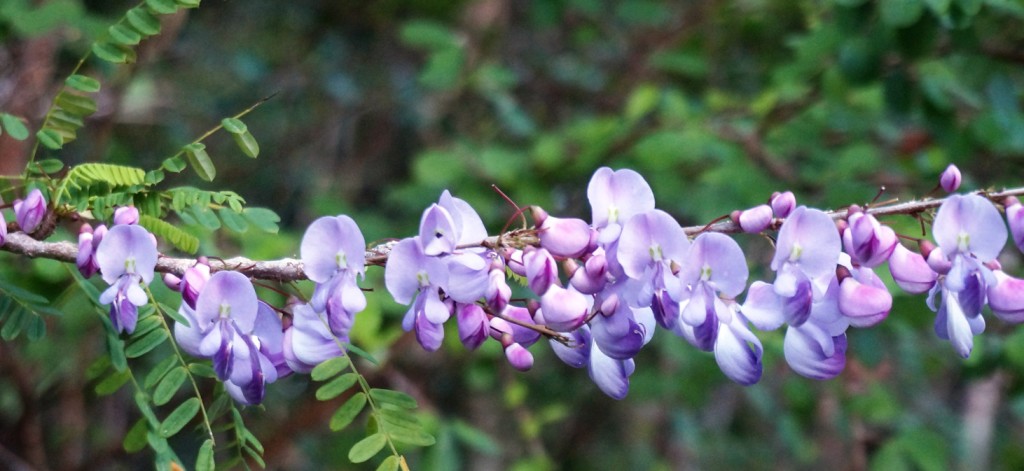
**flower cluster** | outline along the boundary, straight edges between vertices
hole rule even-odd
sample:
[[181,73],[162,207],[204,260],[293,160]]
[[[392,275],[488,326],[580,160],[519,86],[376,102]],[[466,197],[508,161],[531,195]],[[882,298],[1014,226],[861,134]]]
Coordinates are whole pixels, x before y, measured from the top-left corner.
[[[402,324],[428,352],[441,348],[447,321],[455,317],[459,339],[467,349],[476,349],[489,339],[500,344],[511,367],[528,371],[535,362],[529,349],[544,336],[557,357],[573,368],[585,368],[599,389],[617,400],[627,394],[637,355],[659,327],[712,354],[726,377],[741,384],[752,385],[761,379],[763,346],[754,332],[786,327],[783,350],[787,362],[796,373],[819,380],[834,377],[846,367],[847,329],[872,327],[888,318],[894,298],[874,270],[887,262],[894,281],[908,293],[928,293],[927,304],[936,313],[935,332],[965,358],[971,353],[973,337],[984,330],[983,306],[1007,322],[1024,322],[1024,282],[1005,273],[996,259],[1010,234],[1018,247],[1024,248],[1024,210],[1016,197],[1003,200],[1009,231],[996,205],[980,195],[949,195],[938,209],[930,232],[935,242],[901,236],[876,218],[873,210],[851,205],[840,217],[798,204],[793,192],[774,193],[766,204],[729,215],[741,232],[758,233],[777,229],[771,281],[751,280],[745,255],[736,240],[720,232],[693,231],[693,239],[670,214],[656,208],[653,190],[637,172],[600,168],[587,187],[592,220],[554,217],[538,206],[529,208],[535,226],[490,240],[480,217],[468,203],[446,192],[423,212],[417,235],[387,245],[384,284],[395,301],[408,306]],[[367,247],[360,229],[351,218],[343,216],[317,218],[307,229],[300,247],[304,272],[315,285],[311,299],[290,305],[290,324],[259,298],[247,277],[231,270],[214,273],[202,257],[179,278],[169,274],[164,281],[183,295],[179,313],[188,322],[175,324],[175,337],[187,353],[212,360],[215,372],[235,399],[248,405],[261,402],[267,384],[293,372],[306,373],[327,359],[346,354],[351,326],[368,301],[357,282],[365,275]],[[110,305],[114,329],[131,333],[157,258],[155,239],[139,225],[135,208],[120,208],[112,228],[83,226],[79,239],[78,267],[86,277],[99,272],[110,285],[100,300]],[[959,188],[960,171],[950,166],[938,185],[949,193]],[[529,299],[513,299],[510,279],[521,279]],[[37,209],[16,210],[20,222],[30,225]],[[921,251],[912,251],[900,243],[900,237],[917,241]],[[30,195],[20,208],[35,208]]]

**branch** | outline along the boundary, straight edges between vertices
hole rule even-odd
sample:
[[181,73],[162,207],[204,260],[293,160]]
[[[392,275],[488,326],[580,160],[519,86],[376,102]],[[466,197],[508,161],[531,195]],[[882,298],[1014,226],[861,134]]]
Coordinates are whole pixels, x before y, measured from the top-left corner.
[[[284,282],[306,279],[301,260],[293,258],[267,261],[252,260],[244,257],[236,257],[228,259],[210,259],[209,264],[212,272],[227,270],[236,271],[251,278]],[[8,233],[6,241],[0,250],[33,258],[46,258],[74,264],[78,252],[76,244],[67,241],[51,242],[39,241],[21,232]],[[942,198],[928,198],[920,200],[872,207],[866,211],[874,216],[913,215],[937,208],[946,199]],[[489,248],[520,248],[539,243],[535,229],[519,229],[497,236],[492,236],[474,245]],[[154,271],[182,276],[187,268],[195,264],[195,259],[160,256]],[[723,220],[707,226],[691,226],[683,229],[690,237],[705,232],[738,233],[742,232],[738,225],[729,220]],[[365,254],[367,265],[384,266],[391,251],[398,241],[393,240],[371,247]],[[1007,196],[1024,196],[1024,186],[997,192],[978,191],[974,192],[1000,204]],[[835,220],[847,217],[847,209],[825,212]],[[772,229],[778,229],[785,220],[777,217],[773,222]]]

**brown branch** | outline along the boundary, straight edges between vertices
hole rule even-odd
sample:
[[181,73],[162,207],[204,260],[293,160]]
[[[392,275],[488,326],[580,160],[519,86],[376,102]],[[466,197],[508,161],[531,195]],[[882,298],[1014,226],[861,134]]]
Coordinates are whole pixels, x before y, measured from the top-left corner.
[[[225,270],[237,271],[251,278],[283,282],[307,279],[300,259],[289,258],[267,261],[252,260],[244,257],[236,257],[224,260],[212,259],[208,261],[213,272]],[[77,245],[67,241],[51,242],[40,241],[20,232],[8,233],[6,241],[0,250],[33,258],[43,258],[73,263],[77,255]],[[908,202],[872,207],[866,211],[876,216],[915,215],[937,208],[945,198],[928,198]],[[512,231],[500,236],[492,236],[474,245],[493,249],[516,248],[539,245],[539,240],[534,229]],[[160,256],[154,271],[182,276],[186,269],[195,264],[195,259]],[[732,220],[723,220],[707,226],[692,226],[683,228],[688,235],[694,236],[703,232],[738,233],[743,232]],[[384,266],[391,251],[398,241],[392,240],[370,248],[365,254],[367,265]],[[997,192],[980,191],[976,193],[998,203],[1007,197],[1024,195],[1024,186]],[[826,211],[835,221],[847,217],[847,209]],[[772,229],[778,229],[785,220],[777,217],[773,222]]]

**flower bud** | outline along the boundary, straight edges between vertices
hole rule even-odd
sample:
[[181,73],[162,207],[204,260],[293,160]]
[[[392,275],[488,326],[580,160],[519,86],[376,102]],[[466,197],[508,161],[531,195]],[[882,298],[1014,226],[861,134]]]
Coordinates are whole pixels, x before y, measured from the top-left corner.
[[507,305],[511,297],[511,288],[506,281],[505,274],[503,269],[493,269],[488,272],[489,281],[484,295],[489,307],[497,312],[501,312]]
[[795,195],[790,190],[782,193],[777,192],[773,193],[770,199],[770,204],[775,217],[780,218],[787,218],[796,205]]
[[0,213],[0,245],[4,245],[7,235],[7,224],[5,219],[2,213]]
[[1016,197],[1007,197],[1004,203],[1008,223],[1013,240],[1019,250],[1024,251],[1024,207]]
[[552,285],[540,299],[541,309],[537,311],[537,321],[556,331],[565,332],[574,330],[582,324],[589,312],[589,308],[586,297],[582,294],[574,290],[568,290],[557,285]]
[[516,343],[512,343],[504,349],[506,357],[510,364],[516,369],[520,371],[528,371],[533,366],[534,360],[532,354],[520,344]]
[[23,232],[28,233],[34,232],[39,226],[46,214],[46,202],[44,197],[39,189],[33,189],[24,200],[15,200],[13,207],[18,225]]
[[952,193],[958,189],[962,180],[960,171],[954,164],[950,164],[942,173],[940,177],[940,186],[948,193]]
[[881,281],[871,273],[869,268],[862,268],[856,272],[865,279],[863,283],[856,275],[851,275],[847,269],[845,277],[840,276],[840,287],[838,303],[840,311],[847,317],[850,324],[856,327],[869,327],[877,324],[886,318],[892,307],[892,297]]
[[211,278],[210,268],[205,262],[204,258],[197,261],[197,263],[185,270],[180,286],[183,300],[187,305],[194,309],[199,295],[206,282]]
[[995,284],[988,286],[987,293],[988,302],[992,312],[1004,321],[1014,323],[1024,322],[1024,280],[1011,277],[1001,270],[993,270],[996,281]]
[[597,233],[585,221],[575,218],[560,218],[547,216],[543,209],[534,206],[534,213],[535,221],[540,221],[538,226],[538,235],[541,247],[547,249],[553,256],[573,258],[579,257],[594,250],[597,245]]
[[120,225],[124,224],[126,225],[137,224],[139,220],[139,210],[133,206],[123,206],[125,207],[120,207],[115,210],[113,220],[114,225]]
[[536,249],[529,247],[524,254],[524,259],[528,283],[531,290],[539,296],[543,295],[553,283],[558,282],[557,269],[555,261],[549,252],[544,248]]
[[848,218],[848,228],[842,231],[842,240],[847,253],[851,255],[854,262],[864,266],[872,268],[882,264],[889,258],[898,242],[895,232],[887,226],[881,225],[874,216],[863,212],[854,206]]
[[901,244],[897,243],[889,260],[889,268],[894,280],[903,290],[913,294],[926,292],[934,285],[937,275],[929,266],[922,255],[911,251]]
[[739,225],[744,232],[751,233],[759,233],[767,229],[771,225],[772,217],[772,208],[767,205],[761,205],[742,211],[734,211],[730,216],[733,221]]
[[480,346],[486,339],[488,335],[489,323],[486,315],[481,307],[475,304],[460,304],[457,308],[457,319],[459,335],[460,339],[466,348],[470,350],[474,350]]

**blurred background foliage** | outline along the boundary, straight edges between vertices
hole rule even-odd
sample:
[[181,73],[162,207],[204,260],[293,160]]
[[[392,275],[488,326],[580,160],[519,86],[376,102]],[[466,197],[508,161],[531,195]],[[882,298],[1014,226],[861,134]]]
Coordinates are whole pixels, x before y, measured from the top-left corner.
[[[1024,5],[1016,0],[659,1],[655,0],[370,0],[206,1],[201,8],[166,19],[163,34],[140,45],[138,64],[117,68],[91,63],[86,68],[105,77],[98,110],[77,140],[55,156],[69,163],[104,161],[150,168],[222,119],[276,93],[245,120],[264,151],[256,162],[242,156],[226,134],[206,142],[222,179],[210,184],[181,174],[172,183],[236,191],[252,205],[273,208],[283,218],[280,236],[205,234],[200,251],[210,256],[295,257],[304,226],[319,215],[350,213],[370,240],[413,235],[423,208],[446,188],[473,204],[496,233],[514,211],[489,186],[494,183],[520,205],[540,204],[553,214],[590,218],[585,186],[597,166],[634,167],[650,181],[660,206],[690,226],[765,201],[773,190],[792,189],[803,203],[829,208],[868,202],[885,186],[881,199],[927,195],[949,161],[963,169],[966,189],[1024,185]],[[404,310],[378,293],[356,323],[354,341],[383,360],[370,380],[415,395],[438,444],[409,456],[414,469],[949,469],[1018,469],[1024,466],[1024,332],[993,320],[966,362],[935,337],[923,298],[897,295],[890,318],[876,329],[851,331],[847,370],[837,379],[821,383],[795,376],[784,363],[781,332],[759,334],[765,344],[765,376],[759,385],[746,388],[728,382],[711,357],[662,331],[638,358],[629,397],[619,403],[602,395],[583,373],[562,365],[542,343],[530,349],[538,359],[532,372],[518,374],[506,365],[496,345],[466,353],[452,330],[441,353],[425,354],[398,326]],[[125,455],[120,440],[137,416],[127,392],[99,399],[85,367],[104,354],[104,330],[59,263],[0,256],[0,274],[49,297],[60,314],[46,317],[47,337],[0,342],[0,462],[56,469],[116,469],[148,466],[146,453]],[[0,109],[38,123],[62,79],[97,36],[131,4],[104,0],[5,0],[0,3]],[[337,403],[317,403],[307,377],[292,377],[271,386],[264,407],[247,411],[247,421],[266,446],[265,459],[271,469],[351,469],[345,455],[359,431],[330,434],[326,424]],[[19,174],[28,151],[23,144],[0,135],[0,173]],[[756,277],[764,277],[771,247],[764,239],[741,236]],[[1010,273],[1024,276],[1019,253],[1007,251],[1002,262]],[[886,220],[906,234],[920,234],[918,222],[907,218]],[[173,442],[183,456],[194,454],[200,440]],[[382,270],[372,269],[364,286],[382,287]],[[142,371],[160,359],[156,354],[133,362]]]

